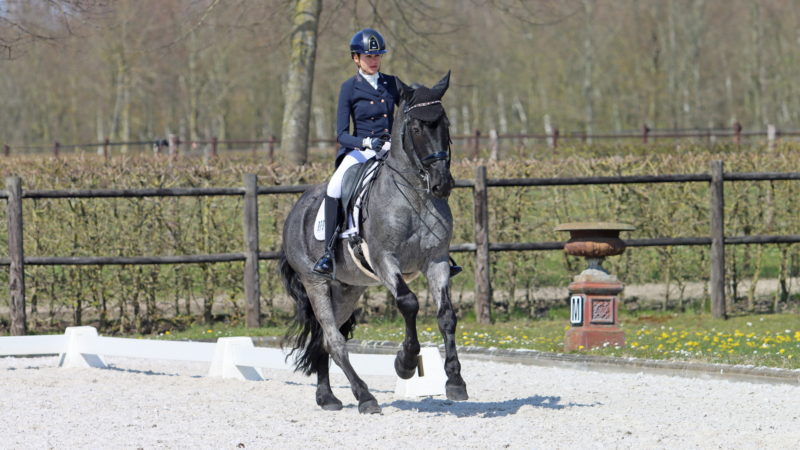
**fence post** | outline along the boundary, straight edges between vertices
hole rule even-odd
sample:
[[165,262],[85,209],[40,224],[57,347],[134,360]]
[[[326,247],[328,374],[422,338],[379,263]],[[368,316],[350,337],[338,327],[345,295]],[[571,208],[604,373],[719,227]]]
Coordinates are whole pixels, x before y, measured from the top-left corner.
[[8,234],[8,248],[10,260],[9,276],[11,324],[10,333],[19,336],[27,334],[25,303],[23,231],[22,196],[21,179],[15,176],[6,178],[6,188],[8,193],[7,206]]
[[643,124],[642,129],[642,139],[644,144],[647,144],[648,142],[648,137],[650,130],[650,128],[645,124]]
[[170,161],[176,160],[178,153],[178,148],[179,142],[178,137],[174,134],[170,134],[168,143],[169,149],[169,155]]
[[776,128],[774,124],[768,124],[767,127],[767,131],[768,149],[770,150],[774,150],[775,146],[776,138]]
[[269,160],[270,162],[274,162],[274,149],[276,141],[276,137],[274,135],[270,135],[269,142],[268,140],[269,145],[268,148]]
[[248,327],[253,328],[259,327],[261,323],[259,265],[258,255],[259,251],[258,228],[257,183],[257,176],[253,174],[244,174],[245,191],[244,202],[244,231],[245,253],[246,258],[244,278],[247,307],[246,321]]
[[109,158],[110,139],[105,137],[103,145],[103,155],[106,162]]
[[479,158],[480,143],[480,139],[481,133],[479,129],[475,129],[473,138],[474,140],[474,148],[473,150],[474,154],[474,158],[477,159]]
[[490,277],[489,244],[488,197],[487,184],[487,170],[485,166],[478,166],[476,170],[476,177],[474,191],[474,213],[475,221],[474,225],[476,246],[475,269],[475,313],[477,322],[484,324],[491,323],[491,299],[492,293]]
[[734,139],[736,146],[740,146],[741,137],[741,133],[743,128],[741,124],[738,121],[734,123]]
[[560,132],[558,128],[554,128],[553,131],[553,148],[556,149],[558,148],[558,142],[560,134]]
[[217,159],[218,155],[218,138],[214,135],[211,139],[211,156],[213,159]]
[[9,155],[10,157],[10,146],[6,144],[4,144],[4,156],[8,157]]
[[489,135],[490,159],[495,161],[499,159],[498,152],[499,154],[499,140],[497,132],[495,129],[491,129]]
[[54,157],[58,158],[60,155],[60,144],[57,140],[56,142],[55,140],[53,149]]
[[711,284],[710,289],[712,314],[713,318],[727,318],[725,296],[725,259],[724,236],[724,197],[723,174],[723,160],[713,160],[710,165],[711,174],[710,195],[710,209],[711,215],[710,219],[711,237]]

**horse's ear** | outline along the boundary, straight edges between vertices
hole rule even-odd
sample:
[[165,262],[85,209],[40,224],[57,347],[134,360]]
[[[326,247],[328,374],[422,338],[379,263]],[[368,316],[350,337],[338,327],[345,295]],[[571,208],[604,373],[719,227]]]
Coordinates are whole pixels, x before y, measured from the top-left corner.
[[397,89],[400,95],[402,100],[409,101],[411,98],[413,93],[413,89],[405,84],[399,77],[395,77]]
[[449,86],[449,82],[451,71],[446,72],[448,73],[431,89],[438,92],[440,98],[443,97]]

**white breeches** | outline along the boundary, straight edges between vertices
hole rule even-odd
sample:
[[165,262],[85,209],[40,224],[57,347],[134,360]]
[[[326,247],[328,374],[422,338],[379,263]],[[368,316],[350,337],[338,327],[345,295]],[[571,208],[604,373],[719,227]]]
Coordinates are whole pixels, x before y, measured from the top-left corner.
[[374,157],[376,154],[375,150],[367,149],[362,150],[352,150],[344,157],[328,183],[327,190],[327,196],[334,198],[341,198],[342,192],[342,182],[345,172],[354,165],[366,162],[370,158]]

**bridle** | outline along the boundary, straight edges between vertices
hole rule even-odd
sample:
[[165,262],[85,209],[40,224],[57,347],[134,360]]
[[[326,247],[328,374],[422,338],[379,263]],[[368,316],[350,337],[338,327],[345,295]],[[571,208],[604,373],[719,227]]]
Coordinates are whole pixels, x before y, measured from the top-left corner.
[[[405,140],[407,127],[411,119],[409,112],[412,110],[437,104],[441,104],[441,100],[435,100],[404,107],[403,112],[403,122],[401,132],[401,137],[405,149],[405,143],[409,144],[408,150],[416,156],[411,160],[417,169],[417,174],[421,180],[425,183],[427,193],[431,193],[430,180],[430,170],[432,165],[439,161],[446,161],[448,169],[450,168],[451,153],[449,127],[445,128],[447,139],[447,150],[433,153],[420,158],[415,148],[413,138]],[[432,123],[436,123],[446,118],[444,113]]]

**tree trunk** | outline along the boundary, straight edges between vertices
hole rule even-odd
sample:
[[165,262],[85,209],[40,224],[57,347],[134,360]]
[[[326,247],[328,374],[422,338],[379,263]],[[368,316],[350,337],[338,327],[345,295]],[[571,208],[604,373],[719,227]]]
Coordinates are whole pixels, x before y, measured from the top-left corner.
[[585,131],[588,137],[587,143],[591,143],[591,136],[593,132],[594,108],[592,95],[593,91],[593,70],[594,50],[592,30],[593,0],[584,0],[583,5],[586,16],[584,40],[584,75],[582,91],[585,104]]
[[286,85],[285,103],[281,139],[281,149],[294,165],[303,165],[307,159],[310,110],[316,49],[316,45],[318,22],[321,10],[321,0],[297,0],[295,6],[288,77]]

